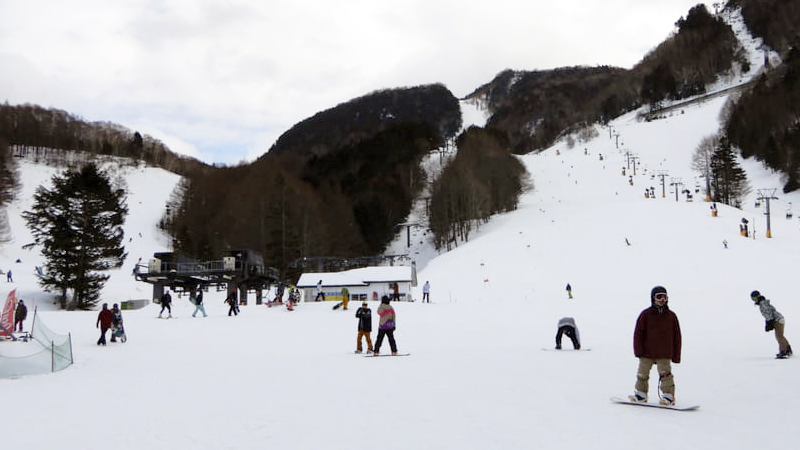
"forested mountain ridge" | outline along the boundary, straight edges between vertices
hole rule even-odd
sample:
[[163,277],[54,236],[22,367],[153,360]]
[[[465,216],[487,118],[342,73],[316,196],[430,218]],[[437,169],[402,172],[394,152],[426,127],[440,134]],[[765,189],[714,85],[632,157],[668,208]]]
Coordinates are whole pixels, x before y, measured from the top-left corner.
[[648,54],[630,70],[610,66],[588,67],[568,67],[545,71],[503,71],[490,82],[477,89],[466,98],[485,104],[491,114],[487,127],[503,131],[509,138],[514,152],[520,154],[548,147],[558,138],[587,124],[604,123],[617,116],[646,104],[657,106],[662,100],[676,100],[703,93],[705,89],[720,73],[731,70],[733,63],[742,65],[747,63],[737,51],[735,34],[721,16],[712,16],[702,4],[690,9],[686,17],[677,20],[675,33]]
[[394,226],[407,216],[413,200],[427,180],[419,165],[423,157],[452,139],[462,126],[459,101],[443,85],[427,85],[410,88],[384,90],[351,100],[302,121],[283,134],[270,151],[251,164],[221,169],[210,176],[189,177],[180,211],[169,224],[169,230],[174,235],[177,248],[200,257],[209,256],[230,248],[250,248],[259,250],[272,265],[286,272],[295,259],[311,256],[353,257],[379,254],[392,238]]
[[397,124],[408,123],[426,123],[439,127],[439,134],[446,139],[454,137],[461,127],[461,117],[458,101],[443,84],[433,84],[406,89],[385,89],[348,101],[327,110],[318,113],[296,124],[280,136],[267,154],[287,154],[323,156],[334,150],[356,145],[363,139],[367,139],[384,130]]
[[16,148],[16,157],[29,155],[46,159],[49,152],[75,150],[92,154],[125,157],[142,162],[182,175],[199,172],[210,167],[196,159],[173,152],[162,142],[157,139],[111,122],[89,122],[65,111],[28,104],[20,105],[10,105],[6,102],[0,105],[0,150],[8,151],[11,146]]
[[733,106],[726,120],[725,131],[733,145],[746,157],[753,156],[785,176],[784,193],[800,188],[800,103],[800,37],[797,33],[797,25],[800,21],[800,0],[731,0],[731,6],[741,7],[742,16],[751,32],[764,40],[764,44],[782,55],[782,63],[765,71],[759,78],[753,88],[745,92]]
[[[515,166],[495,165],[502,150],[520,154],[545,148],[563,136],[645,105],[656,110],[663,102],[688,98],[702,93],[720,76],[732,73],[752,73],[762,67],[750,67],[725,16],[739,9],[748,28],[781,56],[784,62],[767,70],[730,110],[724,126],[732,144],[746,156],[753,155],[787,175],[786,189],[797,188],[798,107],[796,80],[800,64],[792,50],[797,39],[792,25],[800,21],[800,0],[732,0],[716,15],[700,4],[676,21],[676,31],[631,69],[605,66],[591,67],[576,66],[539,71],[505,70],[466,97],[487,107],[486,134],[473,129],[466,138],[454,140],[462,126],[458,99],[442,84],[377,91],[317,113],[286,131],[264,155],[254,162],[230,167],[212,167],[172,153],[156,140],[112,124],[93,132],[91,140],[70,115],[31,106],[8,106],[1,110],[18,109],[14,114],[0,114],[0,150],[21,147],[71,149],[136,158],[185,176],[176,213],[163,225],[173,236],[176,248],[201,259],[231,248],[251,248],[263,253],[268,264],[286,271],[294,259],[306,256],[335,255],[345,257],[380,253],[393,234],[393,227],[407,216],[411,202],[427,181],[419,166],[420,158],[450,141],[471,147],[464,160],[436,186],[437,198],[458,198],[460,189],[472,189],[483,200],[470,212],[477,217],[436,216],[437,243],[447,247],[454,225],[446,220],[486,220],[488,214],[515,207],[515,202],[494,198],[492,178],[498,170],[522,177]],[[483,164],[491,157],[493,170],[465,170],[471,164]],[[502,189],[515,195],[523,186],[514,181]],[[7,159],[0,158],[0,177],[9,174]],[[70,126],[52,126],[56,117],[65,117]]]

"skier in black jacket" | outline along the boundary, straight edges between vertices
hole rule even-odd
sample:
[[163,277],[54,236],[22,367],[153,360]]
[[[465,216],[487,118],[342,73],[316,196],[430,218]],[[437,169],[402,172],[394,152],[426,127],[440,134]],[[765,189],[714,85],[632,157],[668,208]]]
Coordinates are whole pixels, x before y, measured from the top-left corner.
[[371,311],[368,307],[367,302],[363,302],[361,307],[356,311],[355,317],[359,319],[358,324],[357,349],[354,353],[362,353],[363,348],[362,345],[362,336],[366,336],[367,345],[368,347],[367,352],[368,354],[373,352],[373,346],[371,338],[372,323],[371,318]]
[[164,311],[166,309],[168,313],[168,318],[172,318],[171,311],[171,303],[172,299],[171,295],[168,290],[166,293],[162,295],[161,300],[161,305],[162,307],[158,317],[161,318]]

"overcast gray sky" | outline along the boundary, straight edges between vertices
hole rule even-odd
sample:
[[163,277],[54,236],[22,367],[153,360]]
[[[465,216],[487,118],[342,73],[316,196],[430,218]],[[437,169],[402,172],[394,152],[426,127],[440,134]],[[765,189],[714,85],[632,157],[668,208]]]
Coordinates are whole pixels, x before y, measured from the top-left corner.
[[111,121],[161,140],[173,150],[212,163],[231,164],[260,157],[292,125],[320,111],[375,90],[442,82],[458,97],[465,96],[504,69],[537,70],[576,65],[611,65],[630,68],[674,30],[674,23],[700,1],[692,0],[423,0],[280,0],[0,0],[0,102],[27,103],[62,109],[90,121]]

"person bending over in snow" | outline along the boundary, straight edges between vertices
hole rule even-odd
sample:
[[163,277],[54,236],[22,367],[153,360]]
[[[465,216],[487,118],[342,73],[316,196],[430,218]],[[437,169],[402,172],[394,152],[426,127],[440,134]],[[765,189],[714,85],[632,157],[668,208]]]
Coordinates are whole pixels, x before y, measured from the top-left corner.
[[758,290],[751,291],[751,298],[759,308],[762,315],[766,321],[765,330],[767,332],[774,330],[776,339],[779,345],[779,352],[776,357],[782,359],[792,355],[791,347],[784,335],[785,319]]
[[631,401],[646,402],[649,388],[649,379],[652,366],[656,364],[659,377],[659,388],[662,393],[660,403],[664,405],[675,405],[675,389],[673,377],[671,370],[671,363],[680,363],[682,342],[679,322],[676,314],[669,309],[667,290],[661,286],[656,286],[651,291],[651,306],[640,313],[635,326],[633,342],[634,352],[639,361],[634,394],[629,397]]
[[564,317],[559,320],[557,334],[555,338],[556,344],[556,349],[560,351],[561,347],[562,336],[565,334],[571,339],[574,349],[577,350],[581,349],[578,330],[575,322],[572,317]]

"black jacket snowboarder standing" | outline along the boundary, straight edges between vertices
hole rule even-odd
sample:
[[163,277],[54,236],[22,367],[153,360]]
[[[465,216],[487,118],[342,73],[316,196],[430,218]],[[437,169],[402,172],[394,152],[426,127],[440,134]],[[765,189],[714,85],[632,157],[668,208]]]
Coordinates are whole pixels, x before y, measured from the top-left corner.
[[234,315],[238,315],[239,310],[238,310],[236,298],[236,293],[232,293],[226,298],[225,302],[228,303],[229,307],[228,316]]
[[23,322],[27,316],[27,308],[22,299],[21,298],[18,302],[15,312],[15,323],[14,327],[19,329],[16,331],[23,332]]
[[367,353],[373,353],[373,345],[371,339],[372,322],[371,315],[371,311],[368,307],[367,302],[363,302],[362,306],[355,312],[355,317],[359,319],[358,322],[357,349],[354,353],[362,353],[363,348],[362,345],[362,337],[366,337],[367,345],[368,346]]
[[165,309],[168,311],[168,318],[172,318],[171,311],[171,295],[168,290],[161,298],[161,305],[162,307],[158,317],[161,318],[163,313]]

